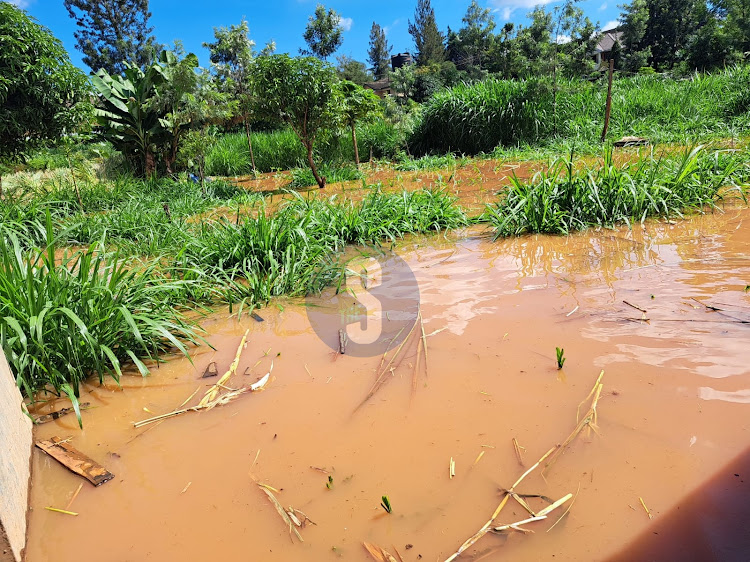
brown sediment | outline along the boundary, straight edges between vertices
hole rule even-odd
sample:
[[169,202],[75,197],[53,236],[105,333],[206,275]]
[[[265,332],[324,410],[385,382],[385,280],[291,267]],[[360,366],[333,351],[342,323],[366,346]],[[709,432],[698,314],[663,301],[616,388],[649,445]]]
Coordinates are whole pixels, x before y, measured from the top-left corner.
[[[263,311],[263,323],[218,312],[203,323],[214,350],[201,347],[193,362],[173,357],[146,379],[125,375],[121,392],[114,383],[85,385],[80,398],[98,407],[83,412],[84,431],[70,415],[35,429],[36,440],[58,434],[73,435],[73,445],[102,460],[117,477],[103,488],[84,487],[74,503],[78,517],[62,517],[43,508],[67,505],[78,478],[35,452],[28,562],[96,560],[290,560],[370,560],[364,542],[401,552],[406,560],[445,560],[487,521],[508,485],[522,472],[513,443],[521,444],[529,467],[554,445],[563,443],[576,423],[575,411],[601,370],[606,371],[596,410],[599,436],[577,435],[543,478],[540,469],[530,473],[516,492],[558,499],[575,492],[575,504],[550,532],[545,532],[573,500],[536,526],[536,534],[490,533],[457,560],[486,555],[519,560],[597,560],[617,556],[628,542],[654,525],[750,444],[746,420],[750,401],[749,326],[723,316],[750,317],[750,209],[728,209],[677,223],[651,222],[633,228],[582,232],[567,237],[529,236],[492,242],[481,226],[447,237],[406,239],[397,250],[419,281],[424,330],[415,335],[429,347],[428,376],[418,378],[418,392],[412,393],[417,350],[413,346],[377,393],[352,416],[380,373],[381,357],[331,356],[332,350],[315,335],[301,302],[289,301]],[[246,330],[250,332],[237,371],[265,375],[274,361],[273,379],[263,391],[217,408],[174,419],[152,428],[133,429],[132,422],[173,411],[200,386],[201,397],[215,382],[199,378],[212,360],[225,373]],[[304,528],[304,542],[291,543],[288,526],[250,475],[274,489],[279,505],[307,514],[318,524]],[[492,527],[503,527],[531,518],[516,501],[508,503]],[[561,372],[555,364],[555,347],[564,348],[567,360]],[[331,341],[337,341],[338,318],[331,316]],[[379,505],[385,494],[394,510],[387,515]],[[648,311],[648,322],[622,300]],[[655,519],[650,521],[638,500],[642,497]],[[446,462],[455,460],[456,474],[451,480]]]

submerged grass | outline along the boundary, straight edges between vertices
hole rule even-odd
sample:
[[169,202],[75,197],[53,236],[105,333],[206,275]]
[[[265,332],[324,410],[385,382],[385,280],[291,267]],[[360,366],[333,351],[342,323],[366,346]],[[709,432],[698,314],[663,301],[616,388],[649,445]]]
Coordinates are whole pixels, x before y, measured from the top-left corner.
[[[572,153],[569,159],[558,159],[547,169],[539,172],[527,183],[513,176],[510,185],[502,194],[499,202],[487,207],[485,214],[495,231],[496,237],[535,233],[565,234],[592,226],[612,227],[619,223],[632,224],[652,216],[669,217],[682,217],[684,212],[714,205],[723,187],[734,184],[736,174],[741,168],[740,160],[731,153],[718,151],[706,154],[701,146],[685,151],[681,157],[658,156],[654,152],[632,163],[615,166],[611,149],[605,152],[603,165],[576,167]],[[741,188],[737,193],[744,198]]]

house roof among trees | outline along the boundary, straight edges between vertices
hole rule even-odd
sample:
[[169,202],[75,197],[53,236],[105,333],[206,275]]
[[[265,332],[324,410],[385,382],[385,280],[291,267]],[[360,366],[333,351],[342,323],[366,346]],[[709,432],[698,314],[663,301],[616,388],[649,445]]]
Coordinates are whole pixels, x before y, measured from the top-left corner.
[[601,33],[597,44],[595,52],[611,52],[615,42],[621,41],[624,32],[616,30],[609,30]]

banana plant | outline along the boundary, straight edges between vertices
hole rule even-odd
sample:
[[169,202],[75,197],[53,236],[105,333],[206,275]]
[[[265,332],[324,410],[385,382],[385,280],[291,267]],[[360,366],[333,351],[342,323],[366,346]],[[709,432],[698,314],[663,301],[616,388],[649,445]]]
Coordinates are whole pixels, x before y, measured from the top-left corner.
[[95,113],[101,137],[107,140],[129,160],[139,174],[151,176],[156,172],[158,153],[173,146],[177,141],[172,121],[169,117],[189,88],[190,84],[177,84],[175,66],[184,65],[192,69],[197,66],[197,56],[190,54],[179,62],[173,52],[163,51],[158,60],[144,70],[128,64],[122,75],[110,75],[102,69],[90,78],[95,91],[99,96],[99,102]]

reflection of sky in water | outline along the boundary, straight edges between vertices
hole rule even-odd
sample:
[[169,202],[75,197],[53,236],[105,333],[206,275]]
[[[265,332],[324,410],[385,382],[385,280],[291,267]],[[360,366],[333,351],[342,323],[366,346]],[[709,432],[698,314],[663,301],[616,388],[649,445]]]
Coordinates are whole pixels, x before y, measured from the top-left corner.
[[433,311],[429,318],[425,317],[425,324],[430,330],[444,328],[456,335],[462,335],[468,324],[475,317],[496,312],[498,307],[483,305],[501,294],[493,284],[491,278],[486,275],[487,264],[477,258],[476,250],[478,246],[478,240],[469,239],[458,243],[458,252],[443,261],[433,268],[429,265],[414,268],[419,282],[422,303]]
[[750,389],[740,390],[732,392],[719,391],[709,387],[701,387],[699,390],[699,395],[704,400],[718,400],[722,401],[746,404],[750,403]]
[[[420,251],[408,252],[404,257],[413,265],[421,288],[422,300],[433,312],[426,320],[432,330],[442,327],[460,336],[474,317],[498,312],[497,298],[527,290],[556,290],[563,311],[581,307],[577,314],[594,313],[581,327],[581,335],[592,340],[614,343],[615,351],[598,358],[600,368],[615,363],[644,364],[716,379],[750,375],[750,325],[735,323],[689,299],[704,299],[708,303],[719,303],[744,320],[750,320],[750,302],[741,290],[750,280],[747,229],[740,213],[730,216],[706,216],[670,224],[652,223],[645,227],[579,233],[566,237],[527,236],[494,242],[476,238],[464,239],[447,251],[431,251],[419,258]],[[699,391],[702,398],[750,403],[750,389],[724,393],[705,387]],[[626,299],[648,310],[649,323],[626,321],[641,318],[641,313],[622,304]]]

